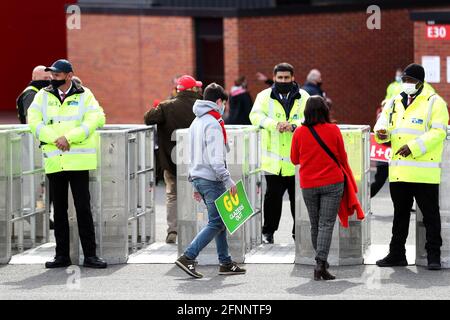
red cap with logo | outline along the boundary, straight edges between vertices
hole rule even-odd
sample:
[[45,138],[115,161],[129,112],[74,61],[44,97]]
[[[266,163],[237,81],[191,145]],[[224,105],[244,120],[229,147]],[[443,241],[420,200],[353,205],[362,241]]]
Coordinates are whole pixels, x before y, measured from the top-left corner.
[[182,91],[187,90],[185,89],[190,89],[194,87],[202,87],[202,85],[203,85],[201,81],[196,81],[192,76],[186,75],[184,75],[177,79],[177,90]]

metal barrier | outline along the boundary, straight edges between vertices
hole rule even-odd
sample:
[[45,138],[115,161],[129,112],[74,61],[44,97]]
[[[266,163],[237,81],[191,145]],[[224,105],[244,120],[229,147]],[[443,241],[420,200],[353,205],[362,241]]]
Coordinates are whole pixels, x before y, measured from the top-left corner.
[[[363,221],[357,220],[355,213],[349,220],[349,226],[347,229],[342,227],[337,220],[335,224],[328,262],[332,265],[349,265],[362,264],[364,253],[370,244],[370,151],[370,126],[346,125],[340,125],[350,166],[353,172],[358,188],[358,197],[364,211],[366,217]],[[310,224],[308,213],[303,199],[299,181],[298,170],[298,165],[296,171],[296,254],[295,263],[300,264],[315,264],[315,252],[312,246]]]
[[[439,188],[439,201],[441,220],[441,235],[443,243],[441,249],[441,264],[443,268],[450,268],[450,199],[448,196],[448,190],[450,190],[450,128],[447,133],[447,138],[444,145],[444,149],[442,157],[442,165],[441,182]],[[423,215],[418,206],[416,206],[416,265],[423,266],[427,266],[427,253],[425,249],[426,237],[426,232],[423,220]]]
[[[155,241],[155,195],[154,191],[155,173],[154,148],[154,126],[136,125],[107,125],[96,131],[99,133],[98,162],[97,170],[90,171],[90,182],[91,204],[96,234],[97,254],[110,264],[126,263],[130,251],[133,252]],[[69,223],[71,231],[71,256],[73,260],[82,263],[82,252],[79,239],[73,200],[71,200],[69,211]]]
[[47,188],[41,153],[38,143],[31,134],[27,125],[0,125],[0,171],[0,209],[0,263],[8,263],[11,257],[12,250],[23,251],[48,241],[49,231],[49,220]]
[[[230,151],[227,155],[227,165],[232,177],[236,181],[242,179],[246,189],[247,194],[255,212],[254,216],[232,235],[228,237],[229,251],[234,260],[239,263],[244,262],[245,254],[261,243],[261,226],[262,194],[261,189],[262,173],[259,169],[261,156],[260,145],[260,133],[258,127],[226,125],[226,129],[230,147]],[[192,196],[193,192],[192,185],[188,180],[189,168],[189,140],[188,129],[176,130],[177,195],[178,223],[178,251],[181,255],[197,234],[208,222],[207,209],[203,202],[197,203]],[[199,254],[198,261],[202,264],[218,264],[218,259],[214,240]]]

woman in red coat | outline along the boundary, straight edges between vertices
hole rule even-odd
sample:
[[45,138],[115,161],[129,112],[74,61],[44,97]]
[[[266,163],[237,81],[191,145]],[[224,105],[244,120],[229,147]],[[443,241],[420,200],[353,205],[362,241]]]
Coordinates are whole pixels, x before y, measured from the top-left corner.
[[342,168],[331,158],[314,137],[310,128],[314,130],[342,166],[349,168],[343,140],[339,127],[330,122],[329,109],[324,99],[319,96],[312,96],[307,101],[304,114],[305,118],[303,125],[296,130],[293,137],[291,152],[291,162],[296,165],[300,164],[300,183],[304,200],[307,208],[311,224],[311,231],[312,243],[316,253],[316,266],[314,270],[314,280],[332,280],[336,278],[329,273],[327,260],[332,238],[332,234],[344,191],[344,174]]

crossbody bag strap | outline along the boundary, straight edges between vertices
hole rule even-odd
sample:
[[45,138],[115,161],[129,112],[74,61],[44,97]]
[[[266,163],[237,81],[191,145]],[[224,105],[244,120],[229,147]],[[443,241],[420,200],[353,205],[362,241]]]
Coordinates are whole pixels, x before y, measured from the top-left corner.
[[330,150],[320,137],[316,131],[312,126],[307,126],[307,128],[308,128],[315,139],[326,153],[330,156],[329,157],[333,159],[338,166],[340,169],[341,167],[341,166],[338,160],[331,150]]

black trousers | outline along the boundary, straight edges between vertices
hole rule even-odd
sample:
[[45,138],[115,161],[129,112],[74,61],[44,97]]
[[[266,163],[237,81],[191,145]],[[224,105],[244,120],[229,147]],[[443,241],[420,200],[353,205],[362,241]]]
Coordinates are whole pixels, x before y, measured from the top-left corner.
[[284,177],[280,175],[272,175],[269,174],[265,175],[267,187],[264,199],[264,217],[263,234],[273,234],[278,228],[281,216],[283,197],[286,190],[288,191],[292,216],[294,221],[294,225],[292,230],[292,234],[295,235],[295,176]]
[[418,205],[423,215],[423,220],[426,230],[426,243],[425,247],[429,258],[435,259],[440,258],[440,247],[442,246],[440,213],[439,208],[439,184],[434,184],[395,182],[391,182],[390,187],[391,196],[394,206],[394,218],[392,230],[392,237],[390,245],[390,252],[396,255],[404,255],[406,240],[408,235],[410,218],[410,212],[415,198]]
[[56,256],[70,256],[70,240],[68,216],[68,194],[69,182],[71,188],[75,206],[80,239],[85,257],[91,257],[96,255],[95,231],[94,226],[90,203],[89,182],[89,171],[62,171],[64,172],[53,173],[47,175],[50,185],[50,192],[52,192],[54,212],[54,227],[56,242]]
[[377,162],[376,166],[377,170],[375,176],[375,180],[372,184],[371,182],[370,190],[370,194],[371,198],[375,196],[381,189],[385,183],[388,177],[389,173],[389,164],[385,162]]

